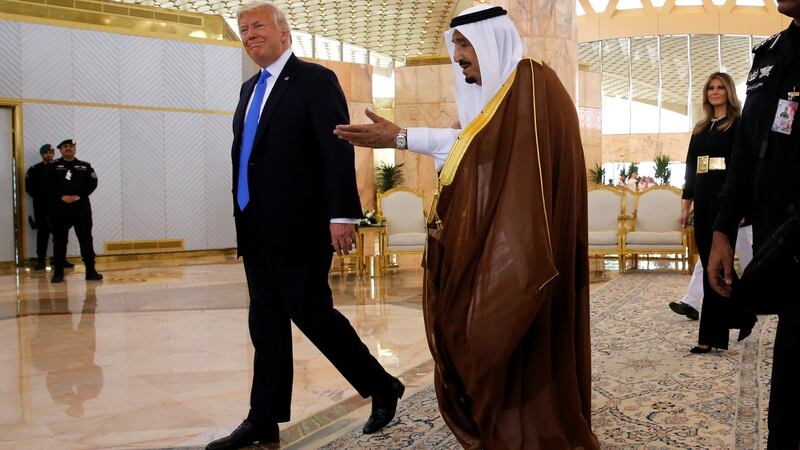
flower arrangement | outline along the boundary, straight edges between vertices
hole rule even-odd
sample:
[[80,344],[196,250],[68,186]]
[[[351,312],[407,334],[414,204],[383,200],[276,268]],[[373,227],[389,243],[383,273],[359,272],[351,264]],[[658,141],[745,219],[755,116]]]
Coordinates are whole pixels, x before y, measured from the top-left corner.
[[381,223],[380,217],[376,213],[374,210],[370,210],[363,213],[363,215],[360,220],[359,225],[362,226],[371,226],[380,225]]

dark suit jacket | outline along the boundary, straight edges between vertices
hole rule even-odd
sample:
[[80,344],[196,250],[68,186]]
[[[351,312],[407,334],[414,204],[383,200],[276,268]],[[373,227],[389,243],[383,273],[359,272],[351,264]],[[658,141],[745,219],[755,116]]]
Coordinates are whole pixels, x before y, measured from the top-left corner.
[[263,255],[292,248],[317,248],[327,251],[331,241],[329,226],[330,218],[360,218],[362,213],[356,184],[353,146],[332,134],[336,125],[349,123],[348,109],[343,92],[334,73],[323,66],[302,61],[292,55],[277,78],[262,112],[249,162],[248,172],[250,200],[244,211],[240,210],[236,200],[239,160],[246,109],[259,75],[255,75],[243,84],[233,122],[234,141],[232,146],[234,214],[236,225],[239,255]]

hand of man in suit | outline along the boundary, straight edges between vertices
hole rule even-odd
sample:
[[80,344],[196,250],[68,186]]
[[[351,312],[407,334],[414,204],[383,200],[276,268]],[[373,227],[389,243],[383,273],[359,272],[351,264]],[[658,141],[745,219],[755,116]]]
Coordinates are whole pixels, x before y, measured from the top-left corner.
[[353,244],[355,243],[355,225],[344,223],[330,223],[330,232],[332,240],[332,244],[337,255],[349,254]]

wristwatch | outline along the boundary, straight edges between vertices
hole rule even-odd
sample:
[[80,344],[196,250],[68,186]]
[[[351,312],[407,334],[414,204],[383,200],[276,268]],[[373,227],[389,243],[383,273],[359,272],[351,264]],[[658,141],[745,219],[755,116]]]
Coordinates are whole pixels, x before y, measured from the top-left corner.
[[394,141],[396,149],[401,150],[407,150],[407,129],[401,129],[397,136],[395,137]]

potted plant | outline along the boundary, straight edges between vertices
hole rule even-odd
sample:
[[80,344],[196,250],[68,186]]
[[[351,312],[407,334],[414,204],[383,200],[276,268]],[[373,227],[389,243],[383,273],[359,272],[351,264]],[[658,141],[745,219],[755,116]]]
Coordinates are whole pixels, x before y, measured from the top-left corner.
[[655,178],[658,179],[661,185],[669,185],[671,176],[671,170],[669,166],[670,161],[668,156],[661,153],[659,153],[654,156],[655,168]]
[[589,181],[595,184],[602,185],[605,177],[605,170],[600,163],[595,163],[594,167],[589,170]]
[[400,184],[403,180],[402,167],[403,163],[396,165],[382,161],[376,168],[376,188],[378,192],[384,192]]

